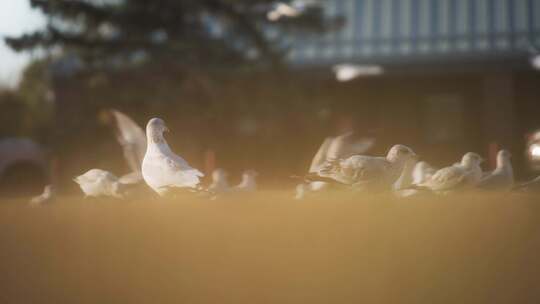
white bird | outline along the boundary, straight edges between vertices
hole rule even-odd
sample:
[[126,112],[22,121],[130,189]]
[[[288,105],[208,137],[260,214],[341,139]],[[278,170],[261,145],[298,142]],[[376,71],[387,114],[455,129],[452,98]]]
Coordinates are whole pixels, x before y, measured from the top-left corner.
[[437,170],[428,163],[424,161],[419,161],[415,166],[412,173],[413,179],[413,184],[420,184],[424,182],[430,178]]
[[346,185],[350,185],[359,190],[379,190],[390,191],[393,185],[400,176],[407,161],[411,158],[415,158],[416,155],[411,148],[403,145],[394,145],[389,151],[385,157],[377,157],[361,155],[355,155],[343,160],[327,161],[319,171],[318,174],[320,177],[327,178]]
[[44,187],[43,193],[37,196],[33,197],[30,201],[30,205],[33,206],[37,206],[49,203],[53,201],[56,195],[55,187],[51,184],[50,184]]
[[300,15],[302,11],[294,6],[292,5],[287,4],[285,3],[279,2],[274,5],[273,9],[268,12],[267,15],[268,20],[273,21],[277,21],[283,17],[286,17],[291,18],[296,17]]
[[147,148],[142,165],[142,174],[145,181],[151,188],[161,196],[164,196],[176,188],[196,188],[200,182],[200,178],[204,176],[200,171],[192,167],[181,157],[172,152],[163,136],[163,132],[168,130],[163,120],[159,118],[151,118],[146,127],[147,143]]
[[238,185],[233,188],[234,191],[243,192],[253,192],[257,190],[257,186],[256,177],[258,176],[258,172],[254,170],[247,170],[243,172],[241,181]]
[[436,192],[444,192],[467,188],[476,186],[480,180],[482,175],[482,171],[480,167],[480,164],[483,160],[481,156],[472,152],[467,152],[462,158],[461,162],[448,167],[443,168],[439,170],[425,182],[418,184],[419,188],[426,188]]
[[513,170],[510,158],[511,158],[511,153],[506,150],[500,150],[497,155],[497,162],[495,170],[494,170],[481,179],[477,187],[482,190],[501,191],[507,191],[512,189],[514,183],[514,179]]
[[[327,161],[333,161],[347,158],[353,155],[367,152],[375,144],[375,139],[370,137],[364,137],[358,138],[354,132],[350,131],[335,137],[326,137],[312,160],[308,173],[317,173]],[[309,193],[325,190],[329,188],[329,184],[322,181],[313,181],[297,185],[295,199],[303,199]]]
[[219,169],[215,169],[212,173],[212,182],[208,188],[207,187],[208,192],[212,193],[213,194],[218,194],[227,192],[231,189],[230,188],[227,178],[228,178],[228,174],[224,169],[218,168]]
[[122,198],[121,189],[121,185],[117,177],[113,174],[107,171],[99,169],[92,169],[79,176],[74,178],[74,181],[78,184],[85,195],[85,197],[91,197],[110,196],[118,198]]
[[381,75],[384,71],[382,67],[377,65],[358,65],[345,63],[343,64],[338,64],[333,67],[333,69],[335,76],[338,81],[343,82],[349,81],[361,76],[374,76]]

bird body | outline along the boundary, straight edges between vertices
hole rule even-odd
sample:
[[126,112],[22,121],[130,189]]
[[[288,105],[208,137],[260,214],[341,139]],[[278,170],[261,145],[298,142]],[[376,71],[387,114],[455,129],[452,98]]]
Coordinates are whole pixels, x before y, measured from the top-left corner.
[[389,191],[401,174],[406,163],[411,158],[415,158],[416,154],[409,148],[403,145],[395,145],[389,151],[386,157],[378,157],[362,155],[354,155],[344,160],[330,161],[326,162],[319,172],[320,176],[330,178],[342,184],[350,185],[359,190],[378,190]]
[[92,169],[81,175],[73,179],[78,184],[85,195],[85,197],[94,197],[109,196],[118,198],[122,198],[120,191],[120,184],[118,178],[113,174],[107,171],[99,169]]
[[247,170],[243,172],[241,181],[238,185],[233,188],[234,191],[245,192],[253,192],[257,190],[257,185],[256,178],[259,174],[254,170]]
[[427,180],[419,185],[420,187],[429,189],[436,192],[440,192],[456,190],[476,186],[480,180],[482,175],[482,171],[479,164],[484,160],[477,154],[472,152],[468,152],[462,158],[461,162],[441,169],[437,171]]
[[[341,159],[345,159],[353,155],[364,153],[372,147],[376,139],[367,137],[357,138],[356,134],[351,131],[335,137],[326,137],[312,160],[308,173],[317,175],[319,170],[328,162],[332,162]],[[307,181],[309,182],[297,185],[295,199],[303,199],[308,193],[326,190],[330,187],[329,183],[324,181]]]
[[513,170],[510,159],[511,155],[507,150],[502,150],[498,152],[497,159],[497,165],[495,169],[480,180],[478,184],[478,188],[483,190],[496,191],[507,191],[512,189],[514,183],[514,179]]
[[207,187],[208,192],[212,193],[213,194],[219,194],[228,192],[231,188],[230,187],[227,179],[228,175],[226,171],[222,169],[218,168],[219,169],[215,169],[212,173],[212,182],[208,188]]
[[168,130],[162,120],[158,118],[154,118],[149,121],[146,131],[148,144],[142,165],[142,172],[145,182],[156,192],[161,196],[163,196],[170,192],[173,188],[194,188],[198,186],[200,182],[200,178],[204,176],[200,171],[192,167],[181,157],[172,152],[163,136],[163,132]]
[[37,206],[52,202],[54,199],[56,195],[56,193],[55,189],[53,185],[49,184],[44,187],[44,189],[43,193],[37,196],[33,197],[30,201],[30,205],[35,206]]

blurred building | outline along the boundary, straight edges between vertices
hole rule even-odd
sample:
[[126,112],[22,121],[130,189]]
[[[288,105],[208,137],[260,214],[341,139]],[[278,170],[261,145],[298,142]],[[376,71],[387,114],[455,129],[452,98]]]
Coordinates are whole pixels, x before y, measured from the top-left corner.
[[292,37],[288,61],[303,70],[327,72],[335,64],[348,63],[378,69],[383,75],[359,77],[349,84],[358,103],[376,103],[379,110],[380,124],[389,132],[430,150],[443,150],[454,146],[454,155],[467,148],[484,153],[502,146],[512,149],[518,157],[523,154],[524,136],[540,126],[540,73],[534,70],[532,61],[540,42],[540,0],[334,0],[324,2],[326,14],[346,17],[343,28],[320,35]]

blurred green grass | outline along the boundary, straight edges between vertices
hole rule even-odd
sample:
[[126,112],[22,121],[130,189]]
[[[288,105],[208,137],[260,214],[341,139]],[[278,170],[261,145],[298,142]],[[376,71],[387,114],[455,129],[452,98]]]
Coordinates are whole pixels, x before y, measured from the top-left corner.
[[292,192],[264,191],[255,195],[231,196],[212,201],[185,196],[171,201],[144,199],[130,201],[84,200],[77,197],[62,197],[56,204],[32,209],[18,200],[0,204],[1,242],[0,259],[1,281],[0,303],[539,303],[540,296],[540,203],[536,197],[524,195],[469,195],[434,198],[399,199],[383,196],[360,197],[349,194],[333,193],[303,201],[291,200]]

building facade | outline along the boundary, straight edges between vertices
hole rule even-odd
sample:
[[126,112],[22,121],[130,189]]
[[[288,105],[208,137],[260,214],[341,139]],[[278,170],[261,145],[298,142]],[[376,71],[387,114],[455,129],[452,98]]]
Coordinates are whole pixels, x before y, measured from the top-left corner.
[[379,65],[385,73],[375,77],[360,77],[345,85],[350,87],[357,102],[371,104],[378,108],[379,125],[386,131],[384,137],[400,138],[434,155],[446,152],[449,159],[471,149],[490,156],[492,164],[497,150],[503,147],[513,151],[516,166],[527,169],[525,141],[529,133],[540,127],[540,76],[531,63],[540,45],[540,0],[324,0],[325,12],[332,16],[343,16],[345,23],[340,29],[326,33],[291,37],[288,61],[299,68],[329,71],[334,64]]

